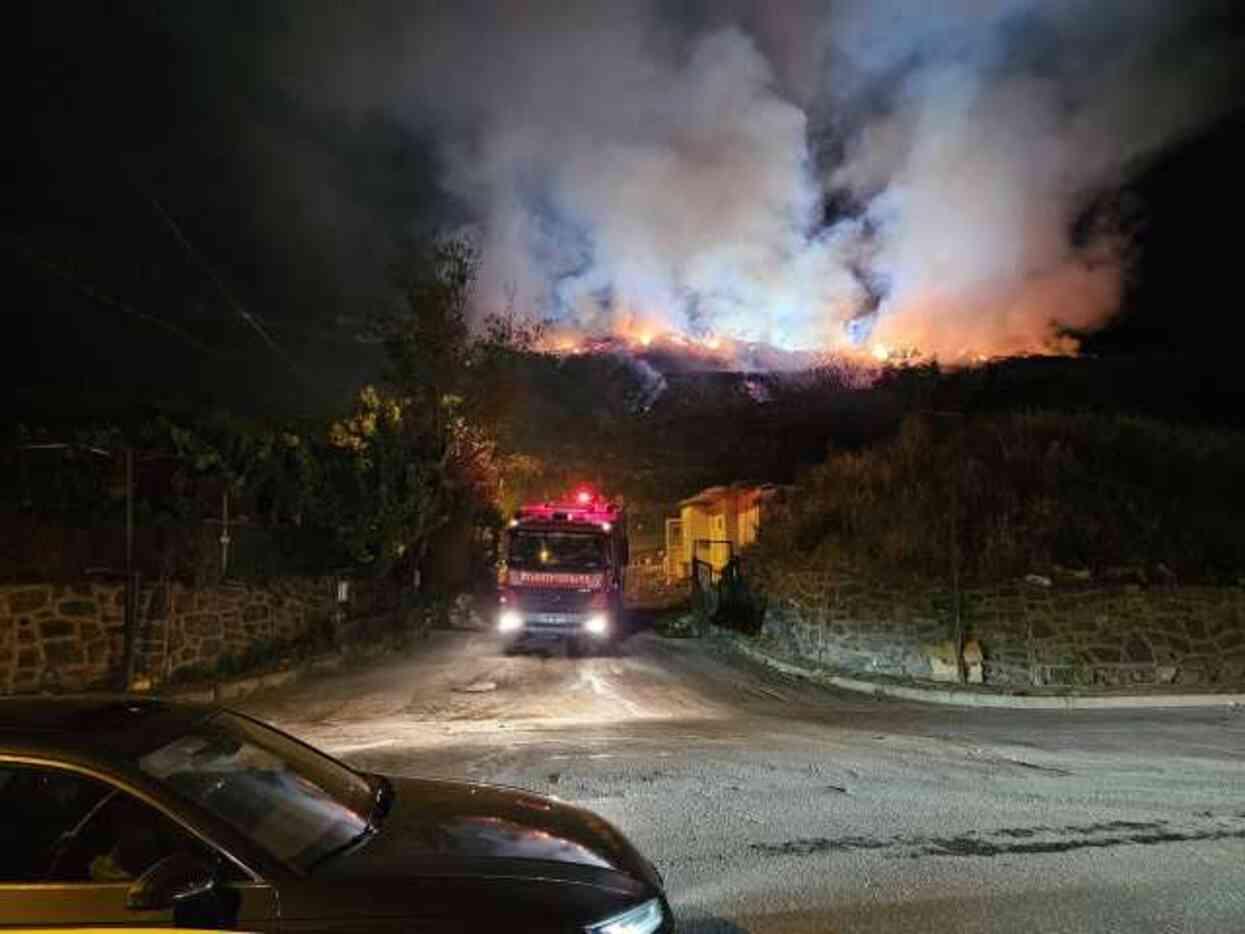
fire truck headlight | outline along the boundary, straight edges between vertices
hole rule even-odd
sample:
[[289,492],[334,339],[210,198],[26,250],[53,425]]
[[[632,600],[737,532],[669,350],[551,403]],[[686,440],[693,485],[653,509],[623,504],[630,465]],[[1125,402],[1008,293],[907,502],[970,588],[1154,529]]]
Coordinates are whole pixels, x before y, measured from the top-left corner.
[[523,618],[516,610],[503,610],[498,617],[498,631],[504,633],[517,631],[523,627]]
[[599,637],[603,637],[608,634],[609,628],[609,620],[607,616],[603,614],[594,614],[587,619],[584,623],[584,628],[589,634]]

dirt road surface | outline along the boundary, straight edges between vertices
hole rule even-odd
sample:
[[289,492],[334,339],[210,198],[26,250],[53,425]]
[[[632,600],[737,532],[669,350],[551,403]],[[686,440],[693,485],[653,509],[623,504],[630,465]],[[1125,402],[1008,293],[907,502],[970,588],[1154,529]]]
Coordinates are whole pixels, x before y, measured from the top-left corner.
[[305,682],[243,702],[243,708],[361,767],[396,774],[468,779],[520,786],[588,806],[616,822],[663,871],[683,932],[1245,931],[1245,712],[1238,710],[1027,712],[926,707],[831,691],[751,666],[700,640],[671,640],[641,631],[610,657],[506,656],[485,633],[440,632],[393,662]]

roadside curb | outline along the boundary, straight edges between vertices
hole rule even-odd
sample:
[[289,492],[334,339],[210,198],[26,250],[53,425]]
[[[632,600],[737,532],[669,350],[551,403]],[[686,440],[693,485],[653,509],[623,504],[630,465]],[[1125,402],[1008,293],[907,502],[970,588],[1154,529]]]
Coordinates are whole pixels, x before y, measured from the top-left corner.
[[833,674],[827,671],[804,667],[778,658],[745,642],[733,634],[721,633],[718,638],[735,651],[778,672],[853,692],[921,703],[963,707],[1044,710],[1196,708],[1245,706],[1245,693],[1093,696],[1051,695],[1044,696],[991,693],[941,687],[889,684]]
[[162,698],[181,702],[211,704],[237,700],[261,691],[290,685],[309,675],[336,672],[348,664],[366,664],[391,654],[396,650],[391,646],[382,644],[354,648],[314,657],[290,667],[225,681],[188,686],[181,688],[158,688],[151,693]]
[[236,679],[178,689],[158,689],[153,693],[166,699],[184,702],[209,704],[239,699],[262,690],[286,686],[295,682],[310,673],[338,670],[345,662],[347,656],[341,652],[314,658],[295,666]]

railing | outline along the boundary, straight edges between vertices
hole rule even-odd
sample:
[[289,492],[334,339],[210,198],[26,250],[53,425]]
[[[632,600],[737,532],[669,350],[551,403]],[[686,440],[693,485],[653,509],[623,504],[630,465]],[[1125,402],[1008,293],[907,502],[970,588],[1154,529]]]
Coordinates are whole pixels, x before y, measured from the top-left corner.
[[714,620],[720,605],[720,593],[718,585],[720,573],[708,562],[693,556],[691,577],[692,589],[692,603],[697,616],[703,622]]

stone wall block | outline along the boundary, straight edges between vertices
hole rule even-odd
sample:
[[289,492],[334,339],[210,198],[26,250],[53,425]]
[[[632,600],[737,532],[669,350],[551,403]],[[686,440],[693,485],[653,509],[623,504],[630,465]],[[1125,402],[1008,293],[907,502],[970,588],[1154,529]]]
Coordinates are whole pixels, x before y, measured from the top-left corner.
[[78,625],[74,620],[55,619],[40,622],[38,626],[39,637],[44,640],[74,637],[78,634]]
[[270,608],[262,602],[251,602],[242,610],[242,618],[248,622],[255,622],[268,619],[271,614]]
[[223,633],[223,628],[219,617],[207,612],[197,612],[185,617],[183,621],[183,629],[188,636],[195,638],[220,638]]
[[51,600],[49,587],[32,587],[13,590],[7,595],[8,610],[11,615],[18,616],[35,611],[49,604]]

